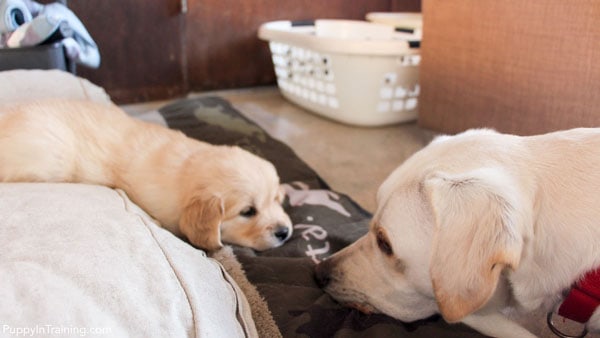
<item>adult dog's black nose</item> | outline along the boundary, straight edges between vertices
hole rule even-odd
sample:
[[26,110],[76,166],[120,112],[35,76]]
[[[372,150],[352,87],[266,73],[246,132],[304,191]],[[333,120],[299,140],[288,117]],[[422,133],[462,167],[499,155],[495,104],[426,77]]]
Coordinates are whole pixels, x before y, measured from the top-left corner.
[[282,242],[288,239],[288,238],[290,234],[289,228],[285,226],[279,225],[274,233],[274,236],[279,240]]
[[315,280],[317,284],[320,288],[324,288],[328,285],[331,280],[330,273],[331,275],[331,264],[328,263],[328,261],[324,261],[315,266]]

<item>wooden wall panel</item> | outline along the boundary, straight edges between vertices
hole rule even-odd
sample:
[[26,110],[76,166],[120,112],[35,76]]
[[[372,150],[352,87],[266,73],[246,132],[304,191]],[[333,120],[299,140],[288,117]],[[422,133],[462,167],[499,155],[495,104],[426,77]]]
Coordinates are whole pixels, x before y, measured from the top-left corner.
[[421,12],[421,0],[391,0],[391,6],[390,10],[393,12]]
[[68,5],[82,21],[100,48],[102,62],[99,69],[77,68],[78,74],[105,88],[116,102],[136,102],[181,95],[187,91],[182,63],[183,51],[182,39],[184,35],[178,0],[105,0],[99,1],[69,0]]

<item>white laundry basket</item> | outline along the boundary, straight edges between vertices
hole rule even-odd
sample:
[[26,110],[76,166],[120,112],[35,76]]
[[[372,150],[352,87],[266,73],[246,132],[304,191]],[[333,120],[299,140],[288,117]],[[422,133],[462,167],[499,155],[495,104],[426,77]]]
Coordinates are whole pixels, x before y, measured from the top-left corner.
[[412,120],[417,117],[419,88],[418,75],[420,35],[397,32],[393,26],[362,21],[338,20],[317,20],[313,22],[272,21],[261,25],[258,34],[260,38],[269,42],[278,85],[282,93],[287,99],[328,118],[349,124],[363,126],[378,126]]

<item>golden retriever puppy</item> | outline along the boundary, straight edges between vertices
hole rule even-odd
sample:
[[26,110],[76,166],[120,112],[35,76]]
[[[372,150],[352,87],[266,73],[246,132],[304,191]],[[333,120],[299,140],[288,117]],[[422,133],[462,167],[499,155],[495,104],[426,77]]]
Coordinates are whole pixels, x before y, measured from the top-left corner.
[[[490,130],[473,130],[454,136],[442,136],[414,155],[392,173],[380,187],[377,197],[378,206],[368,234],[316,267],[316,279],[335,299],[368,312],[380,312],[404,321],[414,321],[440,312],[447,322],[462,322],[487,335],[498,337],[533,337],[531,333],[505,314],[524,313],[542,309],[553,311],[561,301],[565,292],[584,275],[600,266],[600,129],[576,129],[528,137],[501,134]],[[587,324],[588,331],[598,331],[600,327],[600,310],[595,310]]]
[[75,182],[103,185],[124,190],[132,200],[157,220],[165,228],[177,235],[185,235],[192,244],[207,250],[217,250],[225,242],[263,250],[281,245],[292,233],[291,221],[281,206],[284,195],[275,168],[271,163],[237,147],[211,145],[186,137],[183,133],[134,119],[114,105],[93,103],[88,101],[47,100],[30,103],[0,107],[0,182]]

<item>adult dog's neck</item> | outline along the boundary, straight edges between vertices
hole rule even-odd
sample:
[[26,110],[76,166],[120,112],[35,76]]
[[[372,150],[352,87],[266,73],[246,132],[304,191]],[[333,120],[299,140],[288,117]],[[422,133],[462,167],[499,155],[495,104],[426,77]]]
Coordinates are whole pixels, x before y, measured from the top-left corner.
[[542,305],[553,306],[562,296],[562,292],[568,288],[588,271],[600,266],[600,197],[600,157],[596,155],[600,146],[600,132],[596,129],[579,129],[574,131],[561,132],[525,138],[531,154],[530,161],[525,160],[521,169],[530,173],[532,178],[530,182],[534,191],[534,211],[533,238],[526,244],[520,267],[510,277],[517,301],[529,311]]

